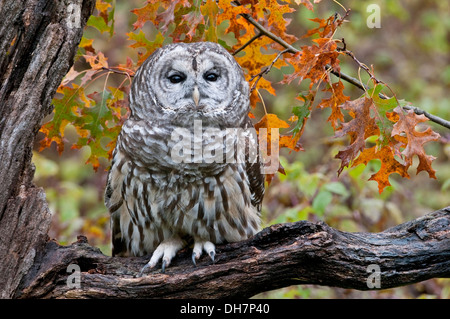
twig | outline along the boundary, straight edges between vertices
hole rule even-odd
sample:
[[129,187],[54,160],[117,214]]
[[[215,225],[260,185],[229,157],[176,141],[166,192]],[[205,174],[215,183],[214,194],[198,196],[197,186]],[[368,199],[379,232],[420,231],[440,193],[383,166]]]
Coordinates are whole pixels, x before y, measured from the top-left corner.
[[128,76],[129,78],[134,77],[134,72],[130,70],[126,69],[124,69],[128,71],[122,71],[117,69],[119,68],[115,68],[103,67],[101,69],[109,72],[119,74]]
[[232,54],[233,56],[237,54],[244,49],[250,44],[257,39],[262,36],[264,35],[261,33],[259,33],[254,36],[242,46],[238,49]]
[[249,15],[247,14],[242,14],[240,15],[249,22],[259,30],[260,34],[264,35],[276,42],[278,43],[288,50],[287,52],[294,54],[300,51],[289,44],[266,29]]
[[[433,122],[449,129],[450,129],[450,121],[448,121],[437,116],[431,114],[419,108],[412,106],[403,106],[403,109],[408,110],[413,110],[415,114],[420,115],[424,114],[423,115]],[[368,67],[357,59],[351,51],[345,50],[344,53],[352,58],[358,65],[360,67],[364,69],[376,83],[381,83],[385,84],[385,83],[375,78],[375,77]],[[385,95],[379,92],[379,97],[383,99],[387,99],[389,98]],[[360,83],[361,86],[367,87],[362,84]]]
[[433,122],[449,129],[450,129],[450,121],[448,121],[439,117],[429,113],[423,110],[413,106],[403,106],[403,109],[409,110],[413,110],[415,114],[419,115],[423,115],[422,114],[428,118],[429,120]]
[[[262,35],[266,36],[282,46],[286,49],[285,51],[289,53],[295,54],[302,51],[297,49],[279,37],[272,33],[254,19],[248,14],[241,14],[241,16],[256,28],[259,32],[258,36]],[[439,117],[431,114],[416,107],[403,106],[403,108],[408,110],[412,110],[419,115],[423,114],[431,121],[444,127],[450,129],[450,122]],[[345,81],[359,88],[364,91],[367,91],[368,89],[367,85],[363,84],[358,80],[344,73],[332,69],[330,65],[325,66],[330,69],[332,74]],[[234,4],[238,6],[241,5],[238,1],[233,1]],[[387,97],[380,93],[380,98],[387,99]],[[364,69],[367,71],[367,65]],[[362,65],[362,62],[357,61]]]
[[253,83],[251,88],[250,93],[256,88],[257,84],[264,74],[268,74],[273,66],[276,62],[283,54],[288,52],[289,49],[282,50],[284,51],[279,52],[275,59],[272,61],[270,65],[262,70],[257,74],[251,77],[250,82],[257,78],[255,82]]
[[[351,51],[347,50],[342,50],[341,52],[345,53],[346,55],[350,57],[357,63],[359,67],[365,70],[367,74],[369,74],[371,80],[374,80],[378,85],[378,83],[382,83],[382,81],[378,80],[371,71],[367,65],[359,61]],[[380,97],[385,99],[388,97]],[[345,45],[345,42],[344,43]]]

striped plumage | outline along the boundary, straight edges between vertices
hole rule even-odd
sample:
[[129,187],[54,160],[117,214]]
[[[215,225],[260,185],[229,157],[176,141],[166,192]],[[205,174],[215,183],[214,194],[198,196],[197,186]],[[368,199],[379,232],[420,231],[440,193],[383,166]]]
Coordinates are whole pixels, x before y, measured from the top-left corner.
[[[193,261],[199,258],[203,249],[214,259],[214,244],[239,241],[254,235],[260,229],[260,217],[261,203],[264,193],[264,179],[257,149],[257,139],[248,115],[249,107],[249,89],[239,66],[231,55],[218,44],[205,42],[189,44],[172,44],[156,51],[139,69],[133,81],[130,93],[131,116],[124,124],[118,139],[107,183],[105,201],[111,215],[113,256],[138,256],[153,254],[147,266],[154,267],[162,257],[164,270],[178,250],[193,238]],[[184,144],[182,155],[193,160],[182,162],[174,156],[174,149]],[[174,131],[182,133],[174,139]],[[221,159],[216,154],[224,154]]]

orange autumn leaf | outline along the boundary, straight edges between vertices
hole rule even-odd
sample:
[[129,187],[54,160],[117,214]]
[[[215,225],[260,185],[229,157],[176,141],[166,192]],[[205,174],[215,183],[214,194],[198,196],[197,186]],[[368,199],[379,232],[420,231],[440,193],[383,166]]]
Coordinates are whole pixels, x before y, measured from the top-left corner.
[[[276,0],[263,0],[257,2],[257,4],[253,7],[257,13],[258,18],[266,19],[267,23],[268,30],[278,36],[285,41],[289,43],[292,43],[298,40],[294,35],[287,34],[287,28],[291,20],[284,15],[296,11],[287,4],[281,4]],[[270,14],[266,15],[268,11]],[[279,48],[283,49],[282,47]]]
[[286,122],[278,118],[279,117],[275,114],[267,114],[263,116],[263,117],[258,123],[254,125],[257,131],[261,128],[269,128],[267,129],[274,128],[289,128],[289,124]]
[[243,17],[240,16],[240,14],[248,14],[250,11],[246,7],[242,5],[240,6],[236,6],[231,4],[231,0],[218,0],[218,6],[223,9],[222,13],[217,16],[217,23],[219,26],[222,22],[227,21],[229,22],[229,25],[225,31],[227,33],[232,32],[238,38],[242,30],[244,31],[248,28],[248,24]]
[[[254,41],[243,50],[244,54],[240,53],[239,56],[235,56],[236,60],[245,71],[246,80],[250,82],[250,85],[253,85],[254,76],[261,72],[265,68],[269,66],[276,58],[278,54],[266,54],[262,53],[262,48],[264,48],[271,43],[270,39],[264,37],[260,37]],[[256,91],[263,89],[275,96],[276,92],[271,83],[262,76],[258,81],[254,89],[250,98],[250,104],[254,109],[257,103],[260,99]],[[282,59],[278,59],[273,65],[274,68],[280,68],[287,64]],[[241,37],[242,44],[251,39],[253,35],[250,33]],[[240,47],[241,44],[238,44],[234,47]]]
[[[259,144],[263,158],[268,158],[272,159],[274,154],[278,155],[280,148],[286,148],[297,151],[304,150],[298,142],[300,135],[295,136],[289,135],[284,135],[280,136],[278,130],[281,128],[289,128],[290,126],[288,123],[278,118],[278,116],[274,114],[266,114],[259,122],[254,125],[259,138],[266,138],[265,142]],[[285,174],[284,169],[278,159],[277,167],[279,173]],[[275,175],[271,173],[266,175],[266,180],[269,184]],[[276,133],[276,138],[271,134]],[[264,164],[269,161],[264,160]],[[271,166],[274,163],[269,162]],[[275,132],[271,131],[275,128]],[[262,129],[266,129],[263,132]]]
[[294,79],[298,79],[299,83],[306,79],[311,79],[310,90],[314,84],[322,81],[327,74],[327,65],[331,65],[335,70],[339,71],[339,61],[337,58],[340,53],[336,51],[337,47],[336,42],[331,39],[325,38],[313,40],[319,45],[304,46],[300,49],[303,49],[290,58],[285,59],[294,67],[294,72],[288,75],[284,75],[284,79],[281,83],[291,83]]
[[96,3],[96,9],[98,10],[99,14],[99,16],[103,18],[105,23],[107,24],[108,22],[108,8],[109,10],[112,6],[112,5],[108,3],[101,0],[97,0]]
[[108,68],[108,64],[107,59],[102,52],[100,52],[96,55],[95,55],[90,52],[88,52],[84,57],[86,61],[90,66],[92,70],[98,70],[104,68]]
[[[277,131],[281,128],[289,128],[290,126],[286,121],[279,119],[276,114],[267,114],[258,122],[254,126],[258,134],[262,128],[267,130],[267,143],[264,144],[267,145],[267,148],[262,150],[263,151],[270,155],[272,150],[271,149],[273,142],[272,133],[272,129],[277,129]],[[298,141],[299,136],[295,137],[291,135],[278,135],[278,149],[285,147],[296,151],[302,150],[302,148]]]
[[384,146],[379,151],[375,145],[374,147],[365,149],[361,153],[359,157],[354,161],[352,167],[355,167],[361,164],[367,165],[370,160],[377,159],[381,161],[381,166],[378,172],[372,175],[369,180],[376,181],[378,184],[379,193],[382,193],[385,187],[390,186],[389,177],[391,174],[396,173],[405,178],[410,178],[407,171],[408,167],[402,164],[395,159],[395,153],[393,149],[389,146]]
[[348,110],[353,119],[347,123],[342,123],[342,128],[336,131],[335,137],[342,137],[346,135],[350,136],[350,145],[338,153],[335,157],[342,161],[341,165],[338,171],[338,174],[356,158],[360,152],[364,151],[365,145],[365,140],[370,136],[379,134],[379,129],[375,121],[370,112],[371,108],[374,107],[373,100],[366,97],[363,97],[356,100],[345,102],[341,107],[346,110]]
[[[248,74],[254,75],[260,72],[264,68],[270,65],[275,58],[277,57],[277,53],[269,54],[263,54],[262,49],[267,49],[267,46],[271,43],[270,39],[264,37],[260,37],[254,41],[243,50],[244,54],[240,54],[235,57],[237,61],[241,66],[243,68],[248,70]],[[237,48],[244,44],[252,38],[254,34],[254,31],[248,35],[242,36],[240,43],[234,47]],[[278,59],[272,67],[279,68],[287,64],[281,59]]]
[[301,38],[304,38],[312,36],[316,34],[321,38],[328,38],[332,37],[338,27],[343,23],[343,19],[336,19],[335,15],[333,15],[326,19],[314,18],[309,20],[314,22],[319,23],[319,26],[315,28],[308,30],[308,32]]
[[344,122],[344,116],[340,107],[339,106],[350,100],[350,97],[343,94],[344,87],[343,83],[339,80],[339,81],[335,83],[322,90],[325,92],[330,92],[332,97],[325,99],[325,98],[318,104],[318,108],[331,108],[331,113],[327,121],[331,123],[332,127],[336,130],[339,126],[339,122]]
[[294,135],[296,136],[288,135],[280,136],[279,142],[280,148],[284,147],[298,152],[299,151],[305,151],[299,142],[300,134]]
[[424,144],[431,141],[437,141],[441,136],[429,127],[424,131],[417,131],[416,126],[420,123],[428,121],[428,119],[423,115],[417,115],[411,110],[404,110],[398,107],[393,110],[398,116],[398,120],[396,124],[394,124],[392,131],[392,136],[397,136],[402,137],[404,133],[406,137],[407,143],[406,147],[401,154],[403,155],[407,166],[411,166],[414,155],[419,158],[419,163],[417,169],[417,174],[421,171],[425,171],[429,173],[430,178],[436,178],[434,169],[432,169],[431,164],[435,157],[431,155],[427,155],[424,148]]
[[147,21],[151,21],[156,19],[157,13],[158,10],[160,6],[160,2],[155,0],[148,0],[145,6],[144,7],[138,8],[131,10],[131,12],[135,14],[137,16],[137,20],[133,25],[134,30],[139,29],[137,28],[142,28]]

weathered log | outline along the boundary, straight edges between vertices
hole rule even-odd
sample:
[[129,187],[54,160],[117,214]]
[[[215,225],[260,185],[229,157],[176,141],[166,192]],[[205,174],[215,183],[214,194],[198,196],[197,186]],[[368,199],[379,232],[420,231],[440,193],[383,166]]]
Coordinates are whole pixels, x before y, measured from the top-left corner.
[[[314,284],[362,290],[391,288],[414,283],[433,278],[450,278],[450,206],[379,233],[349,233],[334,229],[322,222],[314,223],[307,221],[274,225],[263,230],[250,240],[218,246],[216,260],[213,265],[207,256],[201,258],[196,267],[191,262],[190,250],[186,249],[179,253],[163,275],[158,268],[139,278],[135,278],[140,268],[149,260],[144,257],[122,258],[105,256],[97,248],[91,247],[83,237],[77,242],[69,246],[61,246],[53,241],[48,242],[42,255],[38,258],[22,286],[24,292],[18,297],[27,298],[215,298],[250,297],[260,292],[296,284]],[[69,265],[78,264],[80,272],[71,273]],[[72,281],[77,275],[80,281]]]

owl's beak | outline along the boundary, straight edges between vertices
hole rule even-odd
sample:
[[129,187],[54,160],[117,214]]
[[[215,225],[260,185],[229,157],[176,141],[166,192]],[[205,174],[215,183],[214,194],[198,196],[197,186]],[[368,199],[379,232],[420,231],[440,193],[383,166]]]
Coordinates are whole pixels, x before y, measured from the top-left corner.
[[197,86],[195,86],[193,90],[193,92],[192,97],[196,107],[198,107],[199,104],[200,94]]

